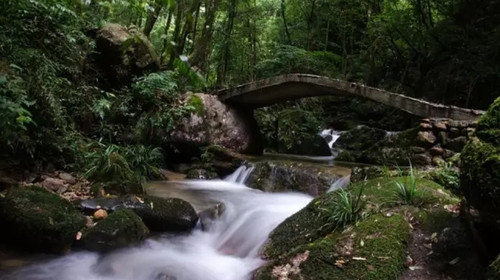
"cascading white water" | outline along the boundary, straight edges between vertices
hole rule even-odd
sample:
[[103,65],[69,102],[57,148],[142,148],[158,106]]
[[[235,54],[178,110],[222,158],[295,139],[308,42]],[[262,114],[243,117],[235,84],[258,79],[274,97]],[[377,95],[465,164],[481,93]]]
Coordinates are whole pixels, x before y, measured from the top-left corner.
[[236,171],[229,175],[224,179],[225,181],[237,183],[241,184],[245,184],[247,179],[251,174],[254,169],[254,167],[253,166],[249,167],[242,165]]
[[341,133],[332,129],[325,129],[320,132],[320,136],[324,138],[330,148],[331,150],[333,146],[333,145],[338,139],[339,138]]
[[[189,193],[188,197],[195,197],[194,201],[204,199],[209,203],[223,202],[225,209],[221,217],[215,221],[207,231],[202,231],[198,228],[186,235],[166,235],[160,238],[149,240],[137,247],[125,249],[103,255],[91,252],[78,252],[44,263],[34,265],[0,278],[4,280],[171,280],[241,280],[250,279],[253,271],[264,263],[259,256],[259,250],[265,242],[270,232],[285,219],[301,209],[311,201],[312,197],[302,194],[287,193],[283,194],[265,193],[248,188],[241,184],[225,181],[189,181],[176,183],[166,182],[165,187],[171,186],[176,189],[176,193],[185,192]],[[244,181],[251,171],[241,168],[227,180]],[[193,203],[199,211],[201,206]]]
[[350,176],[344,176],[332,183],[330,187],[327,192],[331,192],[346,188],[350,183]]

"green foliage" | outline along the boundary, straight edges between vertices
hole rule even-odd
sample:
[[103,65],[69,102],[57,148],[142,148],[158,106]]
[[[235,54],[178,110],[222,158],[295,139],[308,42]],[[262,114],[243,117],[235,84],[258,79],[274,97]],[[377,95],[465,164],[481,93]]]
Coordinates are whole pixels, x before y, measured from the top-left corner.
[[86,172],[84,176],[95,182],[140,182],[144,181],[148,178],[157,178],[159,175],[159,166],[161,166],[163,159],[161,149],[148,147],[141,145],[122,147],[112,144],[107,146],[101,143],[94,142],[89,144],[85,147],[86,153],[83,159]]
[[119,146],[113,145],[106,146],[99,143],[93,143],[88,146],[89,152],[85,157],[86,164],[88,167],[85,176],[91,180],[98,182],[113,181],[127,181],[133,178],[134,174],[128,162],[122,154]]
[[404,183],[400,181],[396,181],[395,183],[397,187],[394,193],[398,201],[404,204],[407,204],[412,205],[417,203],[417,199],[419,196],[419,194],[417,190],[417,182],[415,174],[413,169],[411,166],[411,162],[410,164],[410,171],[409,178],[408,182]]
[[4,76],[0,76],[0,127],[2,127],[0,134],[0,142],[3,146],[7,146],[11,151],[15,151],[21,148],[27,148],[26,145],[29,144],[29,137],[27,133],[28,126],[34,126],[35,124],[29,109],[34,103],[34,102],[28,100],[27,94],[24,88],[23,81],[20,77],[15,77],[9,80]]
[[342,189],[337,192],[338,197],[336,203],[330,211],[328,221],[336,226],[339,226],[343,228],[348,224],[355,223],[361,220],[367,216],[364,212],[366,204],[362,198],[363,192],[363,188],[360,188],[357,194],[353,194],[352,192]]
[[451,162],[444,162],[441,164],[429,174],[431,179],[441,185],[455,193],[458,194],[460,193],[459,188],[460,181],[459,176],[460,176],[459,171]]
[[321,75],[335,77],[340,73],[341,57],[333,53],[324,51],[307,51],[301,48],[293,46],[281,45],[273,52],[272,57],[263,60],[256,65],[257,72],[259,77],[269,77],[283,74],[300,73],[320,74]]

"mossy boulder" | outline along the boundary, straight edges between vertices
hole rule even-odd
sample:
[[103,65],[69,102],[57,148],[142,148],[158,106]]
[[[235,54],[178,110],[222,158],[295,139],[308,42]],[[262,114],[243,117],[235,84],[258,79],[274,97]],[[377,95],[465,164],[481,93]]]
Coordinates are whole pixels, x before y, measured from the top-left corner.
[[[395,215],[388,217],[380,214],[371,216],[355,226],[343,231],[335,231],[327,235],[293,249],[279,259],[272,261],[265,267],[257,271],[255,279],[259,280],[276,279],[332,280],[339,279],[375,279],[379,280],[396,279],[405,269],[405,253],[410,235],[410,227],[402,215]],[[277,278],[284,275],[289,278]]]
[[192,205],[182,199],[174,198],[162,198],[150,196],[145,196],[143,199],[143,205],[133,209],[142,219],[148,228],[154,231],[188,231],[194,228],[198,220],[198,216]]
[[362,151],[366,150],[380,141],[385,138],[387,132],[381,129],[371,128],[365,125],[361,125],[346,132],[343,132],[333,146],[335,148],[354,151]]
[[149,40],[141,31],[134,27],[129,28],[115,23],[111,23],[96,31],[96,47],[97,51],[93,60],[95,61],[101,77],[106,87],[118,88],[130,84],[134,76],[139,76],[149,71],[156,71],[160,69],[159,59],[152,44]]
[[111,213],[108,217],[99,222],[93,227],[87,230],[84,234],[82,241],[86,249],[94,251],[108,251],[135,244],[145,239],[149,235],[149,230],[138,215],[134,211],[127,209]]
[[418,127],[410,129],[393,134],[389,134],[384,130],[369,128],[365,126],[360,126],[353,130],[343,133],[332,148],[339,150],[339,155],[335,158],[339,161],[356,162],[381,165],[408,165],[409,159],[413,162],[419,163],[416,165],[427,165],[431,163],[431,160],[423,161],[413,157],[412,147],[415,147],[418,133]]
[[283,161],[277,160],[275,161],[266,161],[258,162],[254,164],[255,169],[251,174],[246,183],[249,187],[269,192],[297,191],[315,196],[326,192],[335,181],[342,177],[350,175],[350,168],[323,166],[319,164],[290,161]]
[[44,252],[51,252],[58,253],[63,252],[69,249],[75,239],[77,232],[85,226],[86,220],[84,216],[78,212],[72,204],[56,195],[49,192],[41,188],[33,186],[28,187],[10,188],[4,196],[0,196],[0,216],[2,219],[2,229],[0,234],[9,240],[29,250]]
[[460,161],[460,189],[467,199],[470,204],[479,210],[481,216],[486,222],[500,229],[500,98],[498,98],[489,109],[485,115],[479,120],[475,135],[468,142],[461,154]]
[[405,259],[410,233],[409,221],[404,218],[411,215],[419,218],[420,211],[427,221],[437,221],[436,215],[426,214],[427,208],[432,209],[437,205],[456,205],[460,200],[444,190],[442,186],[426,179],[416,178],[416,185],[419,209],[412,205],[405,205],[397,199],[396,192],[398,188],[396,183],[409,184],[411,177],[382,177],[352,184],[349,189],[355,194],[363,190],[362,196],[366,204],[364,212],[372,214],[356,224],[345,227],[334,223],[331,218],[332,210],[339,202],[340,196],[335,192],[326,193],[317,197],[303,209],[287,219],[271,233],[263,252],[263,257],[269,260],[268,265],[256,272],[256,279],[369,279],[396,279],[405,269]]

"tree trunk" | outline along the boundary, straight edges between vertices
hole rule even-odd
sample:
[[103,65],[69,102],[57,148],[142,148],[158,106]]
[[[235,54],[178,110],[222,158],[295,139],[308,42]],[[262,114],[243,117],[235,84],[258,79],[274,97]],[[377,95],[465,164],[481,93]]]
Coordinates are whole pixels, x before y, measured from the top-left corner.
[[282,0],[281,3],[281,15],[283,20],[285,31],[288,41],[289,44],[292,45],[292,41],[291,36],[289,31],[287,22],[286,17],[286,11],[285,0]]
[[148,38],[154,26],[163,7],[162,5],[157,3],[157,4],[154,5],[154,10],[148,12],[148,15],[143,32]]
[[170,28],[174,10],[169,7],[169,11],[166,22],[165,27],[163,44],[161,52],[161,63],[163,63],[166,56],[166,53],[168,45],[168,33]]
[[213,35],[213,26],[216,18],[220,0],[207,0],[205,21],[203,27],[201,35],[195,43],[194,52],[191,58],[191,65],[198,67],[200,70],[205,71],[207,67],[207,59],[209,55],[211,43]]

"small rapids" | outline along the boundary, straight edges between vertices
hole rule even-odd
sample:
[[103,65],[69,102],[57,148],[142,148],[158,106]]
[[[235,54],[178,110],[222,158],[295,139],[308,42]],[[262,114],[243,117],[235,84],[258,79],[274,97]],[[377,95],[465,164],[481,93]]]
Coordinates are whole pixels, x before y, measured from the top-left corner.
[[259,256],[259,251],[274,228],[287,218],[304,207],[311,201],[312,197],[296,193],[266,193],[248,188],[241,183],[245,181],[251,171],[242,167],[223,181],[200,181],[162,182],[153,189],[153,195],[159,189],[171,189],[177,196],[186,197],[199,212],[221,202],[225,209],[219,219],[215,219],[207,231],[202,231],[200,225],[190,233],[183,235],[166,234],[156,238],[151,238],[139,246],[120,250],[106,254],[82,251],[20,269],[0,278],[4,280],[207,280],[240,280],[251,279],[252,272],[264,263]]

